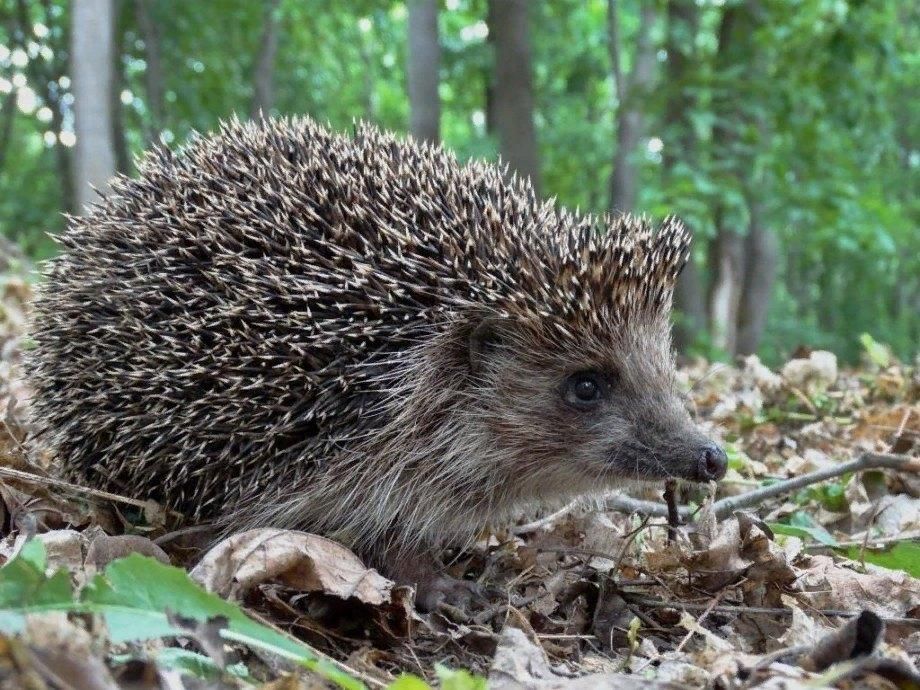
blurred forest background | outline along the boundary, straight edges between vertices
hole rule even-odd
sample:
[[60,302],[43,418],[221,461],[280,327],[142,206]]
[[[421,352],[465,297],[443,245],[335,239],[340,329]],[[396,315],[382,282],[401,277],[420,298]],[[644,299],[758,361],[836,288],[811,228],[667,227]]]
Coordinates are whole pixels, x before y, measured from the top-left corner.
[[915,356],[920,333],[920,7],[915,0],[464,0],[374,1],[299,0],[0,0],[0,230],[5,271],[51,255],[55,247],[46,234],[63,228],[62,212],[76,213],[115,170],[132,174],[135,156],[157,141],[177,148],[195,131],[208,131],[233,113],[309,114],[345,131],[357,117],[445,144],[461,157],[502,158],[563,205],[599,212],[614,210],[680,215],[696,233],[695,254],[678,287],[678,345],[685,351],[720,357],[756,352],[775,362],[801,345],[831,349],[847,359],[857,356],[862,331],[888,343],[903,357]]

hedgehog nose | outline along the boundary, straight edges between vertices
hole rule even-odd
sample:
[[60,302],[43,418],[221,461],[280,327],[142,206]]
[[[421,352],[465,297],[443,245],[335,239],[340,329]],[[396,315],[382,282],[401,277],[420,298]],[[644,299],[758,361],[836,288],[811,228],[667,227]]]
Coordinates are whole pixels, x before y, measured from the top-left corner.
[[719,480],[726,474],[728,461],[726,454],[722,448],[714,444],[709,444],[702,449],[699,455],[697,463],[697,480],[703,482],[714,480]]

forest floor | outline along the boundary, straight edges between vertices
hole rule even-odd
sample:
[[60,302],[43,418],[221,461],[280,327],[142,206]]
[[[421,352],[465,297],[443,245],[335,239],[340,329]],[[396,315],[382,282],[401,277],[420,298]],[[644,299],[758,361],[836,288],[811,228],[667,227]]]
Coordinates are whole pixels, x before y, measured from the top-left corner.
[[752,357],[734,366],[695,361],[680,372],[702,425],[729,450],[730,473],[714,490],[679,487],[678,498],[689,510],[680,526],[669,528],[660,486],[642,495],[615,496],[526,517],[504,531],[484,534],[474,550],[452,556],[451,574],[481,581],[502,594],[487,606],[419,614],[413,607],[412,592],[367,569],[346,549],[321,537],[274,529],[232,535],[205,553],[193,547],[194,530],[176,529],[172,515],[139,497],[111,496],[51,479],[36,450],[27,451],[29,386],[19,376],[30,287],[8,277],[0,286],[0,453],[0,688],[33,688],[361,687],[450,688],[489,688],[716,687],[918,687],[920,652],[920,374],[917,362],[899,363],[884,346],[864,335],[865,362],[857,368],[840,368],[832,353],[803,351],[774,372]]

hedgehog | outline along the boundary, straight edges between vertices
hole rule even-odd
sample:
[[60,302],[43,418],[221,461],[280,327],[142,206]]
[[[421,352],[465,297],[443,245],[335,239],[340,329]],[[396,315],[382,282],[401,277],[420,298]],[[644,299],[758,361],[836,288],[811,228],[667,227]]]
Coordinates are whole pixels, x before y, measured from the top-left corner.
[[523,509],[621,489],[634,480],[718,481],[726,470],[726,455],[693,423],[675,381],[669,317],[676,277],[688,258],[690,235],[673,216],[656,227],[645,218],[580,215],[538,199],[529,183],[496,164],[459,161],[442,147],[400,138],[359,122],[348,137],[306,118],[224,122],[212,135],[196,136],[178,152],[157,146],[139,162],[137,178],[115,177],[108,192],[60,235],[61,253],[50,261],[34,312],[28,371],[34,388],[33,414],[37,435],[62,477],[157,502],[226,533],[261,526],[304,530],[337,538],[385,572],[443,599],[437,556],[446,546],[467,544],[487,526],[505,524]]

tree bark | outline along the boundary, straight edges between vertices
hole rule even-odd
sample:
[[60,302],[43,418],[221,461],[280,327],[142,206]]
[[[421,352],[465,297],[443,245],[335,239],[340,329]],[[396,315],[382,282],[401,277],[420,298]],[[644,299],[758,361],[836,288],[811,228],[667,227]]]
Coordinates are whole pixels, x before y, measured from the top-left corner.
[[144,42],[145,67],[144,78],[149,118],[147,137],[148,143],[154,143],[158,141],[164,124],[165,108],[165,83],[163,74],[159,28],[150,12],[150,0],[135,0],[135,15],[139,30]]
[[5,166],[6,158],[13,131],[16,112],[17,88],[13,87],[4,97],[0,109],[0,116],[2,116],[2,121],[0,121],[0,174]]
[[255,118],[261,115],[268,116],[274,104],[274,66],[277,53],[279,28],[279,14],[278,10],[279,0],[267,0],[264,4],[264,22],[253,78],[253,99],[250,113],[251,117]]
[[779,256],[779,248],[777,238],[764,224],[762,204],[754,198],[750,198],[748,204],[750,215],[750,222],[748,234],[745,239],[745,262],[744,277],[738,315],[737,341],[735,351],[741,355],[748,355],[757,351],[765,329],[770,301],[776,275]]
[[130,174],[132,164],[126,137],[124,118],[124,105],[121,101],[121,96],[125,83],[122,56],[124,52],[124,33],[121,23],[121,11],[119,2],[113,5],[113,21],[114,45],[112,53],[112,68],[113,82],[110,96],[111,102],[112,124],[112,137],[116,169],[119,173]]
[[[712,345],[734,356],[737,339],[737,319],[744,274],[744,238],[740,228],[729,226],[726,220],[726,209],[720,203],[715,210],[716,235],[710,245],[708,266],[711,276],[708,294],[708,306],[710,330]],[[737,94],[724,93],[714,100],[713,108],[717,123],[713,129],[714,158],[723,167],[734,164],[735,158],[732,150],[735,146],[737,121],[735,99]],[[743,56],[737,44],[739,6],[729,6],[724,9],[718,31],[718,52],[716,58],[717,72],[723,74]],[[732,170],[732,177],[745,171]]]
[[736,90],[722,94],[713,104],[718,123],[714,128],[715,158],[730,175],[741,182],[749,218],[747,230],[726,226],[724,208],[717,212],[717,235],[713,249],[715,281],[710,294],[710,315],[713,328],[713,342],[731,355],[752,353],[756,350],[763,334],[778,262],[778,247],[775,238],[765,224],[763,206],[757,199],[758,180],[753,177],[758,145],[745,140],[743,148],[738,146],[739,132],[755,125],[760,139],[767,137],[764,122],[753,121],[738,105],[738,100],[746,97],[745,86],[760,78],[762,58],[751,45],[750,38],[760,22],[758,0],[747,0],[743,4],[726,8],[719,29],[719,51],[717,57],[717,68],[721,74],[741,64],[744,68]]
[[710,248],[710,270],[714,273],[709,294],[709,308],[712,342],[714,346],[733,356],[736,352],[738,329],[738,313],[744,274],[744,237],[733,229],[727,228],[720,218],[717,222],[718,231],[715,239]]
[[640,24],[637,35],[634,65],[628,77],[622,71],[622,47],[619,33],[618,4],[615,0],[608,0],[608,43],[617,98],[616,135],[616,145],[610,182],[610,207],[617,211],[632,212],[636,204],[639,171],[636,159],[637,150],[644,133],[644,110],[643,97],[650,91],[655,69],[655,50],[650,37],[651,27],[656,17],[656,4],[651,2],[641,3]]
[[[667,97],[665,104],[662,160],[663,174],[671,178],[679,161],[694,167],[697,157],[697,144],[688,116],[695,104],[686,86],[693,66],[693,38],[697,32],[699,17],[696,3],[692,0],[669,0],[667,7],[666,69]],[[707,328],[707,316],[705,284],[699,267],[692,255],[676,283],[674,302],[679,315],[674,328],[676,349],[684,353]],[[696,246],[707,241],[697,233],[693,239]],[[689,46],[681,40],[682,36],[690,36]]]
[[686,265],[677,279],[674,294],[674,304],[679,314],[674,330],[675,347],[680,352],[686,352],[707,329],[708,319],[706,303],[705,282],[699,266],[691,253]]
[[410,0],[408,9],[407,87],[410,110],[410,133],[419,140],[435,143],[440,140],[440,118],[439,75],[441,52],[438,34],[438,0]]
[[97,199],[91,185],[103,193],[115,169],[115,157],[112,136],[113,131],[111,105],[113,50],[113,0],[75,0],[72,4],[71,66],[74,101],[74,115],[76,142],[74,161],[74,178],[76,182],[76,196],[79,212],[85,212],[85,205]]
[[532,73],[532,56],[529,27],[529,0],[490,0],[488,7],[488,26],[495,52],[492,112],[498,134],[500,153],[513,172],[530,179],[535,192],[539,194],[540,182],[539,156],[534,119],[535,104]]

